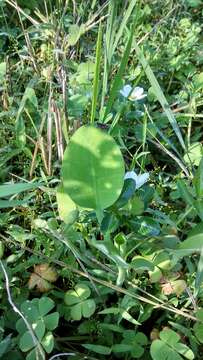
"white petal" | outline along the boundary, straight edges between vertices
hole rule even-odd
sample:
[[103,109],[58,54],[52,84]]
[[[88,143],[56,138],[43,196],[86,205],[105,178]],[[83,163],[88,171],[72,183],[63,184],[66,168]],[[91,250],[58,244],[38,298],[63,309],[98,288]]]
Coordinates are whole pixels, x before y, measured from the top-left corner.
[[148,95],[146,94],[144,94],[144,89],[141,87],[135,87],[129,98],[133,101],[134,100],[138,100],[142,99]]
[[137,179],[138,177],[134,171],[129,171],[128,173],[127,171],[124,177],[124,180],[129,179],[133,179],[137,184]]
[[131,94],[132,97],[138,97],[143,95],[144,91],[145,90],[141,87],[135,87],[133,90],[133,92]]
[[136,189],[140,188],[140,187],[148,181],[149,177],[149,173],[145,173],[141,175],[138,175],[136,181],[135,179],[136,183]]
[[126,99],[128,97],[132,90],[132,87],[130,85],[126,85],[120,90],[120,94],[124,96]]

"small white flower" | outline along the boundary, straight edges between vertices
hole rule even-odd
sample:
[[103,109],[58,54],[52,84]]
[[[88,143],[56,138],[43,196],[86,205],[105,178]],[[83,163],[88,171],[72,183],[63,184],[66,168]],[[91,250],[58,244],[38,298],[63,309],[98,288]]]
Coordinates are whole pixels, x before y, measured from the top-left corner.
[[144,93],[144,89],[141,87],[135,87],[129,97],[129,99],[133,101],[138,100],[140,100],[147,96],[148,95]]
[[126,85],[120,90],[120,94],[126,98],[128,98],[128,97],[130,94],[132,90],[132,87],[130,85]]
[[136,189],[138,189],[148,181],[149,177],[149,173],[145,173],[141,175],[137,175],[134,171],[128,171],[130,172],[126,172],[124,179],[126,180],[127,179],[131,179],[135,181],[136,185]]
[[141,87],[136,87],[133,89],[130,85],[126,85],[120,90],[120,94],[126,98],[128,98],[132,101],[140,100],[147,96],[148,95],[144,93],[144,89]]

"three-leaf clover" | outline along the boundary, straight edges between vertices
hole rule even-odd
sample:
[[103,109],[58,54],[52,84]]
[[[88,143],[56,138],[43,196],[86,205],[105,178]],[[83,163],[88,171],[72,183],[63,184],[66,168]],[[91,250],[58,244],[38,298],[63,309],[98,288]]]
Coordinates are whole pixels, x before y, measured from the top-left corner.
[[[56,306],[53,300],[47,297],[43,297],[39,299],[37,298],[31,301],[27,300],[21,304],[21,311],[29,323],[32,328],[35,335],[41,344],[43,349],[48,353],[52,352],[54,345],[54,339],[51,331],[55,329],[58,325],[59,317],[59,312],[48,313]],[[31,333],[29,332],[23,319],[19,319],[16,324],[16,328],[19,333],[19,346],[22,352],[27,352],[31,350],[26,356],[26,360],[34,360],[35,358],[36,345],[33,340]]]
[[68,290],[65,295],[65,299],[64,300],[66,304],[67,305],[71,307],[70,309],[71,319],[80,321],[82,317],[88,318],[95,312],[96,306],[95,301],[91,298],[89,299],[91,292],[88,286],[80,283],[75,286],[74,290]]
[[193,360],[194,359],[194,355],[191,349],[186,345],[180,342],[180,337],[177,333],[170,329],[168,329],[160,332],[159,337],[160,335],[160,339],[154,340],[152,343],[150,351],[153,360],[181,360],[185,358],[189,360]]
[[112,351],[116,353],[120,352],[124,352],[128,351],[131,352],[132,359],[133,358],[140,358],[144,353],[144,346],[147,345],[148,341],[147,337],[141,332],[136,332],[132,330],[125,330],[123,334],[123,339],[121,343],[117,344],[112,347]]

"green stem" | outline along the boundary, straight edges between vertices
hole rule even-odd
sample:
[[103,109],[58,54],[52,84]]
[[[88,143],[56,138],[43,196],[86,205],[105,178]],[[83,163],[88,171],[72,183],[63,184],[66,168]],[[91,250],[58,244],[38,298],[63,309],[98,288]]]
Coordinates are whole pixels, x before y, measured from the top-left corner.
[[125,281],[126,271],[127,270],[122,267],[120,265],[118,268],[118,275],[116,283],[117,286],[122,286],[124,281]]

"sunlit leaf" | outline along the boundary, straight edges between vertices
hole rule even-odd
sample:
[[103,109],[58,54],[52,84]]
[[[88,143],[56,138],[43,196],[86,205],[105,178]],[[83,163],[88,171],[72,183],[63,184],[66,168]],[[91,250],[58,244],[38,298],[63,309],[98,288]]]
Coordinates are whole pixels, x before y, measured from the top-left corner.
[[62,171],[64,191],[68,193],[68,194],[77,205],[87,208],[91,208],[99,211],[108,207],[116,201],[122,190],[124,179],[124,162],[119,148],[111,136],[92,126],[83,126],[73,135],[64,154],[64,158],[62,166]]

